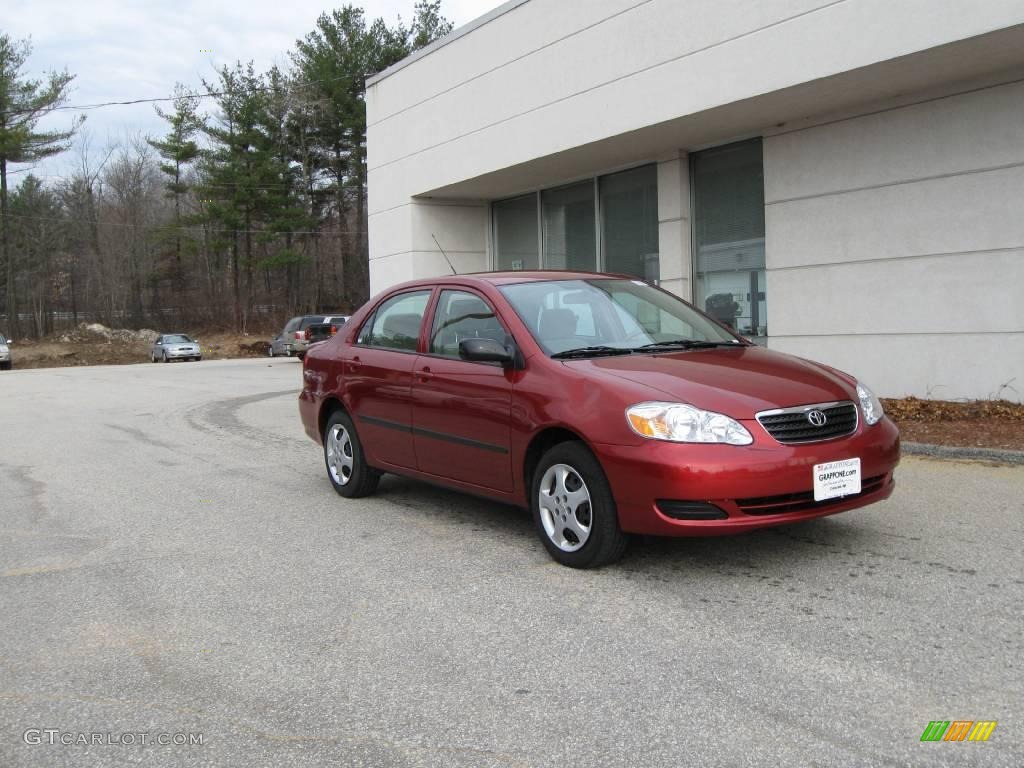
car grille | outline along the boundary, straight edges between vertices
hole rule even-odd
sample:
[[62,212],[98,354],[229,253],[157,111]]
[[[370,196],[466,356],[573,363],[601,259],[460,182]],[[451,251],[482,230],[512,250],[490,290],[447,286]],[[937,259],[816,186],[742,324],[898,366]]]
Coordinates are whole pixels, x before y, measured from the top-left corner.
[[861,493],[819,501],[815,501],[813,491],[808,491],[775,496],[740,499],[734,501],[742,512],[748,515],[771,515],[795,512],[816,510],[843,503],[876,492],[882,488],[886,475],[881,475],[863,479]]
[[[785,444],[790,444],[822,441],[850,435],[856,430],[858,419],[857,407],[851,402],[842,402],[775,410],[757,414],[757,420],[776,441]],[[812,424],[808,419],[808,414],[816,410],[825,415],[825,423],[819,426]]]

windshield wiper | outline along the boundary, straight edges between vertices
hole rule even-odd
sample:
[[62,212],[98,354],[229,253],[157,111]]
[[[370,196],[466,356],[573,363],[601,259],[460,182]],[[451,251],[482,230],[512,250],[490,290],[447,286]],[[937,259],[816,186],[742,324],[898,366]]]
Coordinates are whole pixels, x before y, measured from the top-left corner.
[[633,350],[626,348],[622,348],[599,345],[570,349],[550,355],[552,359],[567,359],[593,356],[614,355],[625,355],[632,354]]
[[639,351],[663,349],[667,348],[696,349],[712,348],[721,346],[730,347],[739,347],[744,345],[738,342],[728,341],[708,341],[684,339],[678,339],[651,343],[634,349],[634,351]]

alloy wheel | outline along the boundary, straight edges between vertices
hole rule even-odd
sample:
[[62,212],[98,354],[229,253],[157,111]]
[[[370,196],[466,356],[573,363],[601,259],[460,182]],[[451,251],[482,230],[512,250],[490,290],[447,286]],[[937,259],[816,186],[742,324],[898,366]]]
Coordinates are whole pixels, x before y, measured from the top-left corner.
[[549,539],[563,552],[575,552],[582,548],[590,537],[592,526],[592,516],[591,497],[586,485],[578,471],[566,464],[553,464],[544,474],[540,482],[539,501],[541,523]]

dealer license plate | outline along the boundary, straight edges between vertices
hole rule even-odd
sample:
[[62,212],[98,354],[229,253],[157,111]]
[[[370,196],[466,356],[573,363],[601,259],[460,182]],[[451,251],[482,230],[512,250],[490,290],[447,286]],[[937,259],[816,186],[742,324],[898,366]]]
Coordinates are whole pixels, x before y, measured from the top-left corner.
[[861,463],[859,457],[845,460],[815,465],[813,469],[814,483],[814,501],[819,501],[859,494],[861,490]]

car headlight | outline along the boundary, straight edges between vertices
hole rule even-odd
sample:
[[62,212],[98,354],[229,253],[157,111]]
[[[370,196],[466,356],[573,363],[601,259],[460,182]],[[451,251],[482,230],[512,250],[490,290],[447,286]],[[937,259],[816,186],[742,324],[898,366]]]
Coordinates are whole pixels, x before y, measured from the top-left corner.
[[869,425],[873,425],[879,422],[882,418],[884,414],[883,406],[875,394],[866,386],[858,381],[857,386],[857,392],[865,421]]
[[647,402],[632,406],[626,410],[627,420],[635,433],[647,438],[684,443],[718,443],[734,445],[750,445],[753,441],[751,434],[739,422],[725,415],[702,410],[689,405],[665,402]]

